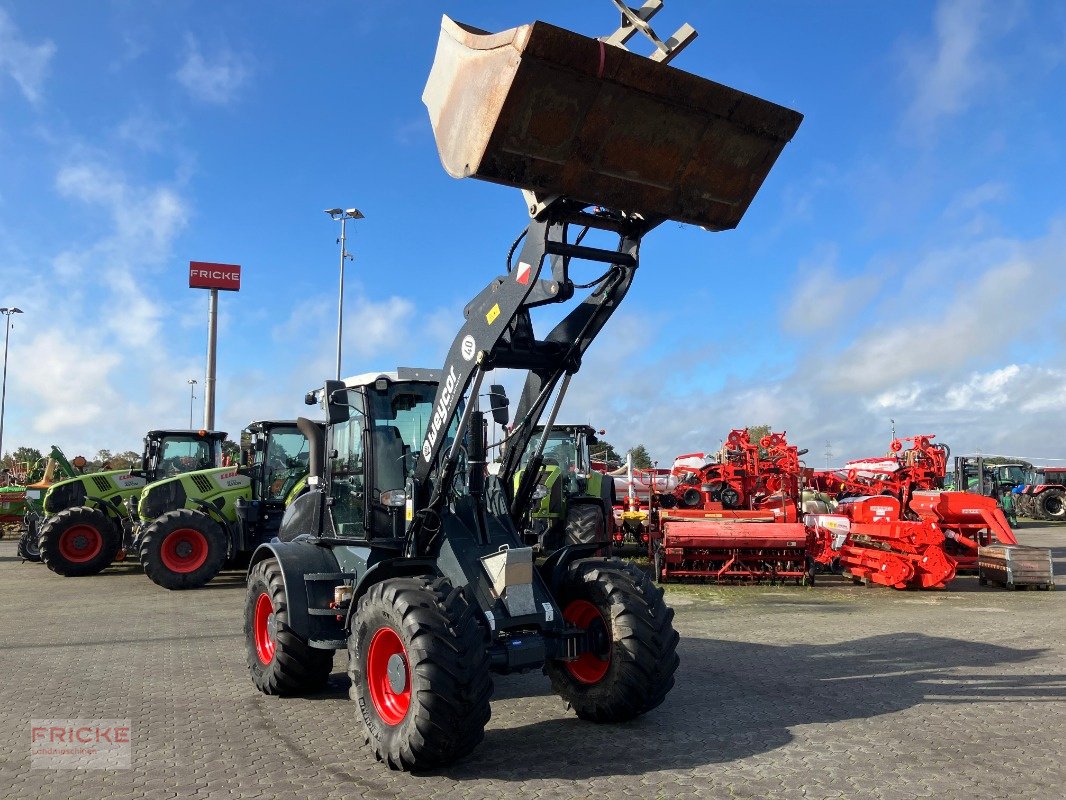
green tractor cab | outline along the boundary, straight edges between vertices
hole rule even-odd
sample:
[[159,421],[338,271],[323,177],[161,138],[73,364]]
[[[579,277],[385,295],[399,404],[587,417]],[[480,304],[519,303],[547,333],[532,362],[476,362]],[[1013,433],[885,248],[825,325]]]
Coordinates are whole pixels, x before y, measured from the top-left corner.
[[293,421],[260,421],[251,423],[242,434],[241,467],[220,467],[190,472],[153,483],[141,493],[137,509],[139,524],[134,540],[144,571],[154,583],[169,589],[196,588],[209,582],[225,565],[238,566],[260,544],[271,540],[278,530],[285,507],[306,489],[309,461],[308,440]]
[[222,444],[227,434],[220,431],[162,429],[149,431],[145,438],[140,469],[111,470],[82,475],[53,484],[43,497],[44,519],[39,531],[39,547],[42,559],[51,570],[65,576],[80,576],[98,573],[130,549],[136,503],[145,487],[159,480],[208,467],[220,467],[222,460]]
[[558,425],[536,427],[520,462],[520,470],[515,477],[516,489],[536,450],[542,447],[543,452],[524,538],[539,554],[548,555],[569,543],[600,543],[607,550],[611,542],[611,529],[613,525],[614,481],[591,467],[590,448],[597,443],[597,430],[588,425]]

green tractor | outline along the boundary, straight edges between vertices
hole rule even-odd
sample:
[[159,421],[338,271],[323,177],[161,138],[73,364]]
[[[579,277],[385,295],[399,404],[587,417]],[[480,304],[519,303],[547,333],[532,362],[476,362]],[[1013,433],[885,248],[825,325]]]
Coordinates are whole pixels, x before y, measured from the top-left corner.
[[147,485],[165,478],[221,464],[225,431],[152,430],[145,437],[140,469],[111,470],[79,476],[53,484],[43,498],[44,520],[39,529],[39,550],[43,561],[52,571],[65,576],[80,576],[96,574],[131,550],[135,511],[138,498]]
[[612,479],[591,468],[589,447],[597,443],[596,430],[588,425],[568,425],[557,424],[547,427],[537,425],[520,462],[520,470],[514,479],[517,487],[528,464],[538,450],[542,452],[541,465],[533,493],[526,540],[541,554],[549,554],[566,545],[578,543],[601,543],[605,551],[609,548],[614,520],[615,485]]
[[293,421],[257,421],[248,426],[242,434],[241,466],[200,470],[154,482],[141,493],[137,511],[141,523],[135,539],[143,570],[153,582],[168,589],[198,588],[212,579],[225,566],[242,566],[256,546],[276,536],[285,507],[305,490],[309,468],[308,441]]

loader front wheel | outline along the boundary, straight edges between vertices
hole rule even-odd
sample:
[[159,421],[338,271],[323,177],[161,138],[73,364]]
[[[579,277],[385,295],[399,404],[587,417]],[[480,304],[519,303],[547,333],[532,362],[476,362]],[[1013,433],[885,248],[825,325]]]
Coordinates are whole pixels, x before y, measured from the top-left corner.
[[314,692],[325,686],[332,671],[333,651],[313,648],[292,630],[289,624],[288,605],[281,567],[276,559],[267,559],[256,564],[249,574],[245,608],[244,630],[247,650],[246,659],[253,682],[260,691],[269,695],[290,695]]
[[83,505],[63,510],[47,520],[39,532],[39,549],[42,560],[49,569],[61,575],[71,577],[97,574],[113,562],[121,545],[121,537],[112,522],[104,512]]
[[493,688],[483,633],[472,605],[446,579],[427,576],[391,579],[375,584],[359,601],[348,644],[352,699],[357,703],[375,756],[393,769],[412,770],[449,764],[470,753],[481,742],[490,714],[489,702]]
[[224,564],[228,549],[225,535],[221,527],[207,515],[191,509],[180,509],[166,513],[147,527],[141,541],[140,558],[145,574],[156,584],[170,590],[200,588],[218,574]]
[[596,722],[623,722],[656,708],[674,685],[674,675],[679,662],[676,650],[679,637],[672,625],[673,611],[665,603],[662,590],[654,585],[642,570],[616,559],[579,561],[572,565],[566,578],[557,589],[556,598],[569,624],[586,630],[590,650],[574,661],[552,661],[545,665],[553,690],[571,705],[580,718]]

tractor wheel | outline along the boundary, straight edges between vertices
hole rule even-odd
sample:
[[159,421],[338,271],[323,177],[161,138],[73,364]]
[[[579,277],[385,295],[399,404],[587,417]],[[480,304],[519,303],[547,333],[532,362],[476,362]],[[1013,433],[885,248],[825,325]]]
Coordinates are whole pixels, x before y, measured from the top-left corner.
[[201,587],[219,573],[226,558],[228,549],[225,533],[215,521],[201,512],[189,509],[181,509],[168,512],[150,524],[143,534],[140,549],[140,558],[145,574],[156,584],[171,590]]
[[672,625],[673,610],[664,603],[662,589],[654,586],[643,571],[620,560],[580,560],[572,565],[566,578],[558,588],[556,598],[568,623],[587,630],[591,650],[574,661],[549,661],[546,666],[553,690],[572,706],[580,718],[597,722],[623,722],[658,707],[672,687],[679,660],[676,651],[679,637]]
[[255,686],[262,692],[269,695],[292,695],[317,691],[326,685],[332,670],[333,651],[312,648],[289,627],[287,598],[281,567],[276,559],[270,558],[257,563],[249,574],[245,608],[244,630],[247,650],[246,660]]
[[565,544],[584,543],[605,543],[607,539],[605,520],[602,509],[596,505],[588,504],[571,504],[567,510]]
[[473,606],[444,578],[423,577],[390,579],[374,585],[359,601],[348,643],[351,698],[358,704],[375,756],[393,769],[411,770],[449,764],[470,753],[481,742],[490,714],[490,699],[493,689],[483,632]]
[[38,562],[42,561],[40,551],[38,530],[34,527],[30,525],[22,534],[19,540],[17,550],[17,555],[25,561]]
[[85,506],[67,508],[45,521],[40,529],[38,542],[41,559],[50,570],[64,576],[86,576],[99,573],[113,562],[121,546],[121,535],[105,512]]
[[1066,493],[1059,489],[1047,489],[1036,496],[1036,510],[1040,519],[1055,521],[1066,520]]

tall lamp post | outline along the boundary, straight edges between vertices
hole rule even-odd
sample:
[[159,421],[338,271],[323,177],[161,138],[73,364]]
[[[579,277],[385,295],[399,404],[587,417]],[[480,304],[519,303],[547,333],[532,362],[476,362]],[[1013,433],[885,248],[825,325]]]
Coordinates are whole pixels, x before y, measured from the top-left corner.
[[190,379],[186,382],[190,385],[190,405],[189,428],[193,429],[194,426],[193,421],[193,413],[195,397],[195,386],[198,382],[194,379]]
[[3,444],[4,414],[6,402],[6,380],[8,357],[8,347],[11,323],[11,316],[14,314],[22,314],[22,310],[16,307],[8,308],[0,308],[0,314],[4,314],[6,318],[6,322],[3,367],[2,389],[0,389],[0,459],[3,455]]
[[341,234],[338,240],[340,247],[340,268],[338,306],[337,342],[336,365],[336,379],[341,380],[342,339],[343,323],[344,275],[345,260],[354,258],[345,248],[346,236],[346,221],[350,219],[355,220],[364,218],[363,214],[356,208],[351,208],[343,210],[338,207],[324,211],[334,220],[341,220]]

